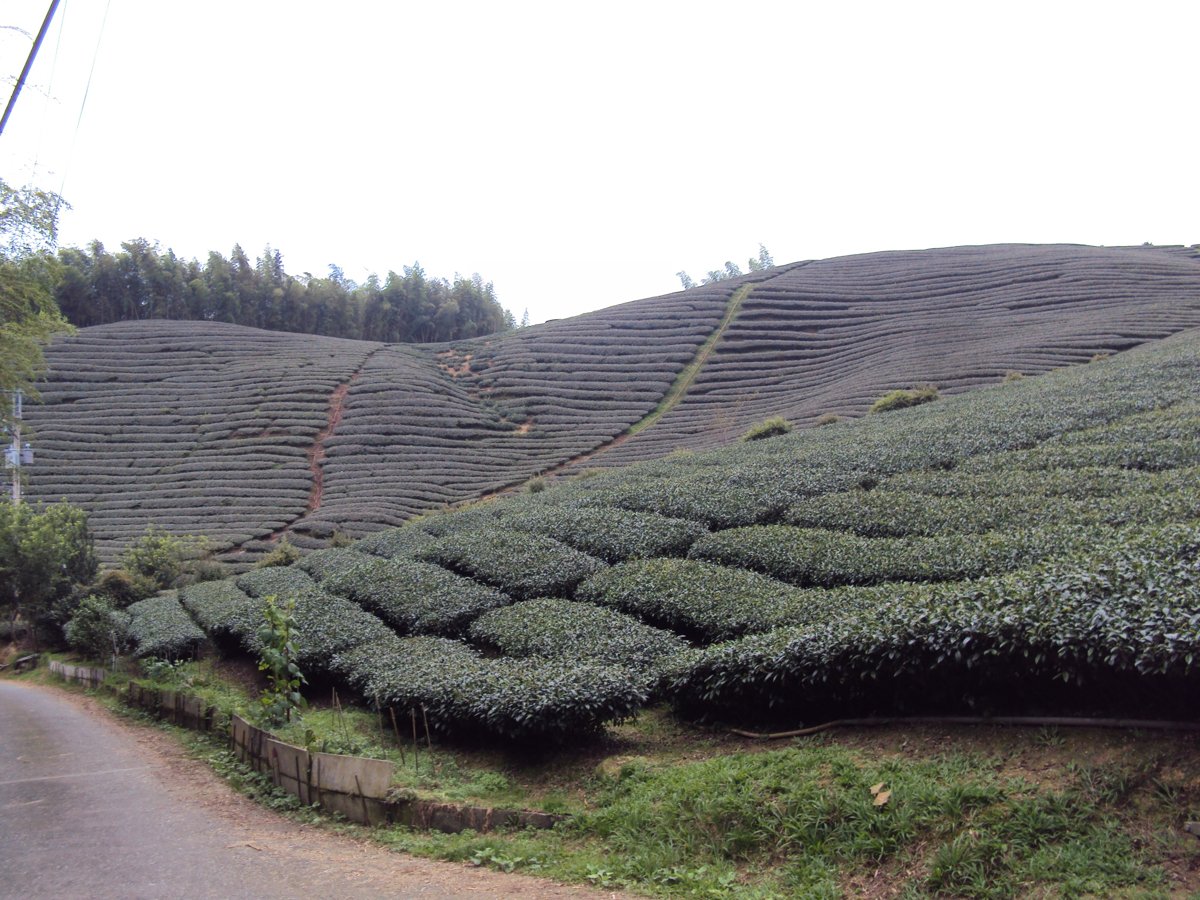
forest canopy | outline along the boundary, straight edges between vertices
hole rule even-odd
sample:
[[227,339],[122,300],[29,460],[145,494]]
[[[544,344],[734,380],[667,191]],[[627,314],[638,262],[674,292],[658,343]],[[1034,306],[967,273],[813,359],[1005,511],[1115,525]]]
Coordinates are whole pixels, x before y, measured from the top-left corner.
[[55,294],[61,312],[71,324],[81,327],[121,321],[160,318],[225,322],[266,329],[386,342],[442,342],[474,337],[514,328],[513,316],[499,304],[492,285],[477,274],[467,278],[456,274],[453,280],[428,276],[418,263],[388,274],[382,282],[374,275],[360,285],[346,278],[340,268],[331,265],[328,277],[285,273],[281,254],[268,246],[254,262],[236,245],[228,259],[214,250],[204,263],[184,259],[142,238],[122,243],[120,251],[112,253],[96,240],[84,248],[61,248],[57,256],[63,270]]

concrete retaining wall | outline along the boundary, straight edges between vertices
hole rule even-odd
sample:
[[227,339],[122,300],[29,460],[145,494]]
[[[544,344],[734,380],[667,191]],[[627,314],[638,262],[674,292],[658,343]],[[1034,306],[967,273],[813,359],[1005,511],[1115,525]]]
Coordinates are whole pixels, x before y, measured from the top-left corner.
[[198,697],[180,692],[150,689],[132,683],[127,686],[126,700],[127,704],[147,711],[183,727],[198,731],[211,732],[220,728],[220,717],[216,708],[204,705]]
[[[470,829],[481,832],[503,827],[549,828],[565,817],[532,811],[470,807],[419,799],[391,789],[396,764],[383,760],[316,752],[282,742],[268,732],[235,715],[229,718],[228,733],[233,751],[241,762],[268,776],[276,786],[307,804],[313,804],[360,824],[373,826],[397,824],[452,833]],[[145,709],[185,727],[212,732],[224,732],[224,721],[216,709],[204,706],[197,697],[169,691],[158,691],[131,684],[126,695],[130,705]]]
[[49,665],[50,671],[68,680],[74,681],[94,688],[100,685],[107,676],[107,669],[77,666],[56,660],[52,660]]

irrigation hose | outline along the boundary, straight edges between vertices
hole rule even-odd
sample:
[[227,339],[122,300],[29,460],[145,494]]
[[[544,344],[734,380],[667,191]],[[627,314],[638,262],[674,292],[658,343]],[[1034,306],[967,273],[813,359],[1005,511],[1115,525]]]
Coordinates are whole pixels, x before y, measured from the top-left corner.
[[770,740],[811,735],[842,727],[880,726],[893,724],[978,725],[1030,726],[1051,727],[1091,727],[1200,732],[1200,722],[1103,718],[995,716],[935,717],[888,717],[832,720],[815,726],[773,733],[762,733],[730,728],[731,733],[751,739]]

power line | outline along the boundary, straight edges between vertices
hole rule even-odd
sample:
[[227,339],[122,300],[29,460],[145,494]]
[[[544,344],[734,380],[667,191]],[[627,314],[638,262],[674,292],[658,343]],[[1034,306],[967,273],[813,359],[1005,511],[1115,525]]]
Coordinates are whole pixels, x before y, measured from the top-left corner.
[[27,78],[42,42],[48,30],[55,11],[59,4],[60,0],[52,0],[49,8],[38,34],[35,39],[24,67],[18,79],[0,122],[0,134],[2,134],[14,108],[16,101]]
[[108,0],[97,37],[92,60],[72,139],[58,194],[58,202],[61,204],[68,173],[71,167],[76,144],[89,94],[100,47],[103,37],[112,0]]

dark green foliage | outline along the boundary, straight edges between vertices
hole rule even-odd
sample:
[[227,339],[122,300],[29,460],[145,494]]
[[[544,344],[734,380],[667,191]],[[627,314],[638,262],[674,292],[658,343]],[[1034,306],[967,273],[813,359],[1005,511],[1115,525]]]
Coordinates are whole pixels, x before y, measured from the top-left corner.
[[401,558],[387,560],[355,554],[364,558],[361,562],[327,577],[321,586],[332,593],[343,595],[378,615],[394,629],[404,633],[456,636],[463,634],[470,622],[486,611],[511,602],[504,594],[432,564]]
[[130,642],[129,634],[130,616],[123,610],[114,609],[109,598],[91,595],[82,600],[71,619],[67,623],[64,630],[67,643],[86,658],[99,661],[107,661],[125,652]]
[[98,566],[86,514],[82,509],[63,503],[46,506],[19,505],[0,501],[0,612],[14,627],[19,617],[37,626],[50,618],[55,604],[71,594],[76,585],[90,583]]
[[402,638],[392,637],[356,648],[335,658],[334,668],[366,697],[396,709],[404,718],[414,709],[419,720],[424,712],[433,730],[449,734],[485,734],[508,739],[566,741],[592,735],[605,723],[630,717],[646,699],[645,691],[628,672],[574,661],[498,659],[486,661],[461,642],[429,637]]
[[65,316],[75,325],[84,326],[153,318],[216,321],[276,330],[390,342],[426,342],[449,341],[502,331],[511,318],[495,298],[494,287],[479,277],[428,278],[419,265],[403,267],[403,276],[391,271],[382,284],[374,276],[361,286],[349,281],[332,265],[329,277],[296,279],[284,272],[281,254],[269,248],[253,263],[237,245],[228,259],[212,251],[205,262],[182,259],[141,238],[123,243],[119,252],[111,254],[97,241],[84,248],[65,248],[57,256],[64,272],[55,294]]
[[295,609],[296,605],[294,599],[279,603],[273,595],[264,599],[264,620],[257,632],[258,641],[262,648],[259,655],[259,670],[267,673],[268,685],[261,693],[260,704],[264,723],[269,726],[279,726],[292,720],[294,714],[307,705],[300,691],[306,680],[297,662],[299,655],[294,633],[296,629]]
[[571,742],[593,735],[606,723],[619,722],[631,717],[648,699],[648,691],[640,679],[624,669],[567,659],[522,659],[502,658],[491,661],[468,687],[475,696],[473,710],[477,730],[516,740],[538,739],[561,742]]
[[432,561],[499,588],[517,599],[530,599],[542,596],[568,595],[579,582],[605,567],[605,563],[543,535],[495,529],[487,531],[475,531],[449,535],[417,554],[422,559]]
[[959,709],[969,703],[989,703],[1030,712],[1032,707],[1064,708],[1072,704],[1146,714],[1155,711],[1196,716],[1196,692],[1184,687],[1200,665],[1200,572],[1194,563],[1200,547],[1199,527],[1179,525],[1116,535],[1099,551],[1079,554],[1023,572],[959,585],[901,586],[878,595],[879,602],[846,611],[831,607],[827,620],[710,647],[675,674],[672,687],[678,705],[695,714],[750,718],[770,715],[806,717],[844,716],[872,710]]
[[[1112,487],[1123,486],[1124,491],[1106,496],[1067,497],[1050,495],[1037,478],[1010,479],[1008,472],[992,477],[979,476],[979,490],[1004,490],[996,481],[1017,481],[1009,493],[998,493],[984,501],[968,494],[943,495],[906,490],[893,490],[887,481],[873,490],[828,494],[803,500],[788,508],[785,521],[796,526],[846,531],[867,537],[896,537],[950,533],[976,533],[1021,527],[1030,522],[1104,526],[1131,523],[1160,524],[1200,517],[1200,469],[1174,471],[1170,480],[1155,474],[1139,480],[1117,479]],[[903,483],[919,487],[926,482],[906,476]],[[1190,473],[1190,485],[1180,484],[1184,472]],[[1070,489],[1081,492],[1085,486],[1075,483]],[[936,482],[938,477],[932,474],[927,481]]]
[[130,617],[129,634],[135,644],[135,657],[155,657],[172,660],[191,656],[205,639],[205,633],[195,624],[174,593],[167,593],[131,604],[126,611]]
[[474,650],[459,641],[434,637],[398,637],[393,634],[337,654],[332,661],[332,670],[344,678],[362,695],[381,706],[393,706],[403,713],[424,707],[431,716],[431,727],[450,732],[472,718],[470,700],[463,689],[480,671],[485,663]]
[[1087,547],[1108,532],[1098,526],[1089,529],[1065,525],[1057,527],[1037,528],[979,534],[941,534],[930,537],[866,538],[843,532],[785,526],[760,526],[725,530],[698,540],[689,554],[694,558],[752,569],[793,584],[830,587],[901,580],[914,581],[942,581],[968,578],[1007,571],[1039,560]]
[[[776,520],[796,497],[776,480],[764,482],[748,479],[733,482],[724,471],[692,471],[687,458],[668,468],[665,462],[634,470],[616,484],[593,485],[585,481],[575,487],[581,494],[577,502],[584,506],[616,507],[697,522],[708,528],[719,529]],[[829,486],[833,488],[843,486],[840,481]],[[752,446],[764,446],[756,441]]]
[[[210,635],[218,638],[227,636],[246,637],[253,635],[262,617],[262,599],[252,598],[238,588],[231,579],[204,583],[186,587],[180,593],[181,603],[199,625]],[[256,651],[257,647],[253,642],[246,648]]]
[[152,525],[146,529],[144,534],[130,545],[121,556],[122,567],[131,575],[135,586],[143,597],[156,592],[178,587],[205,579],[198,577],[197,566],[206,551],[206,542],[204,538],[192,535],[177,536]]
[[917,406],[938,399],[938,391],[936,387],[927,385],[905,390],[901,389],[892,391],[884,395],[875,401],[868,410],[869,413],[878,413]]
[[536,509],[505,516],[502,521],[506,528],[546,535],[582,551],[610,562],[620,562],[628,559],[683,555],[697,538],[708,531],[705,527],[692,521],[615,508],[591,507],[576,508],[561,506]]
[[472,624],[470,634],[472,640],[494,647],[507,657],[544,657],[582,660],[629,669],[641,675],[652,676],[664,659],[683,652],[689,646],[674,634],[642,624],[630,616],[589,604],[555,599],[538,599],[487,612]]
[[[290,569],[249,573],[238,582],[248,593],[283,592],[328,615],[311,628],[333,647],[317,654],[323,665],[402,714],[424,707],[437,731],[478,736],[553,739],[625,716],[661,684],[686,715],[794,724],[851,715],[983,711],[1026,713],[1108,712],[1196,718],[1200,625],[1197,513],[1200,482],[1194,449],[1200,343],[1176,338],[1152,352],[1134,352],[1097,367],[1014,382],[907,411],[666,460],[430,518]],[[398,637],[375,629],[371,616],[345,633],[354,605],[330,592],[339,591],[404,630],[464,630],[503,658],[487,660],[460,642]],[[459,614],[462,592],[483,582],[519,599],[557,595],[595,604],[546,599]],[[979,849],[947,844],[933,881],[950,891],[962,888],[946,859]],[[401,554],[391,562],[359,553],[374,546]],[[684,650],[681,637],[706,646]]]
[[257,569],[240,576],[236,581],[237,587],[253,597],[262,598],[273,595],[285,600],[296,600],[294,615],[296,627],[295,639],[299,648],[298,661],[306,669],[325,670],[334,655],[362,644],[388,636],[392,633],[382,621],[356,604],[326,592],[307,574],[294,567]]
[[331,548],[310,553],[297,564],[299,568],[316,579],[322,581],[345,572],[373,558],[365,551],[361,552],[358,546],[354,548]]
[[1161,472],[1166,470],[1200,465],[1200,439],[1190,437],[1164,439],[1132,444],[1108,443],[1064,445],[1052,443],[1025,451],[1005,454],[1001,460],[987,455],[974,460],[964,467],[966,472],[989,472],[999,465],[1006,469],[1023,469],[1032,471],[1062,469],[1088,469],[1106,467],[1151,472]]
[[123,609],[139,599],[139,590],[129,573],[119,569],[104,570],[92,586],[92,592],[109,598],[114,607]]
[[273,594],[277,596],[315,592],[318,590],[317,584],[312,577],[298,567],[275,567],[254,570],[239,576],[236,580],[237,587],[252,597],[263,597]]
[[354,546],[355,550],[384,557],[409,556],[433,543],[435,539],[430,533],[413,526],[378,531],[358,541]]
[[748,633],[760,632],[792,621],[806,603],[804,591],[756,573],[693,560],[671,559],[653,559],[623,563],[601,572],[582,584],[576,593],[578,599],[622,611],[705,642],[727,639]]
[[333,656],[340,652],[387,636],[392,633],[381,620],[352,602],[320,592],[299,595],[295,609],[296,637],[300,650],[297,661],[310,670],[326,670]]
[[255,564],[255,568],[266,568],[292,565],[302,558],[302,552],[292,544],[285,536],[278,541],[274,549],[267,553]]

